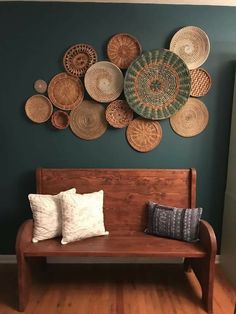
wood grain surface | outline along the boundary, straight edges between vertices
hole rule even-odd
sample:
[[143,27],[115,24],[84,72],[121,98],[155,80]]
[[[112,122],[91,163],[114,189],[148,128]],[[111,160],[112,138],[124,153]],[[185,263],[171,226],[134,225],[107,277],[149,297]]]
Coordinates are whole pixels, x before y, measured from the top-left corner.
[[187,271],[193,269],[202,288],[202,302],[208,313],[213,313],[213,297],[214,275],[216,248],[216,238],[212,228],[206,221],[200,221],[199,243],[191,243],[147,235],[144,231],[147,223],[146,210],[147,201],[151,200],[162,204],[180,207],[196,207],[196,171],[192,169],[37,169],[36,176],[37,192],[45,194],[55,194],[73,187],[80,193],[88,193],[103,189],[105,194],[104,203],[104,210],[106,230],[110,232],[109,236],[95,237],[79,241],[62,246],[59,239],[46,240],[35,244],[31,243],[33,224],[32,220],[25,221],[19,229],[16,242],[16,248],[18,268],[18,309],[24,312],[30,295],[30,279],[34,273],[33,266],[33,261],[40,261],[45,265],[45,257],[51,256],[72,257],[148,257],[173,258],[180,257],[185,258],[183,268]]
[[[201,304],[201,289],[193,273],[182,273],[182,265],[160,265],[123,264],[77,265],[73,264],[67,265],[58,265],[50,264],[42,271],[38,270],[34,272],[30,298],[25,314],[93,314],[202,314],[206,313]],[[16,265],[0,265],[0,314],[11,314],[17,313],[17,274]],[[216,275],[214,295],[214,314],[233,314],[236,297],[236,293],[225,278],[218,265],[216,271]]]

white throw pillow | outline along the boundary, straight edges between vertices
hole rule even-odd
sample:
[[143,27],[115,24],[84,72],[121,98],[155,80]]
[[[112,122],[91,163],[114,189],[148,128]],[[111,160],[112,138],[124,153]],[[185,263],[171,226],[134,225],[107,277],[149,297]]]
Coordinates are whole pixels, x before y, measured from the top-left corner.
[[104,193],[102,189],[100,191],[91,193],[83,194],[64,194],[60,196],[62,212],[62,237],[61,243],[64,244],[75,241],[95,236],[107,235],[110,233],[105,230],[104,222],[103,207],[103,197]]
[[33,215],[34,224],[33,233],[33,237],[32,242],[36,243],[41,240],[50,239],[59,236],[61,236],[62,232],[62,221],[60,201],[60,195],[75,194],[77,189],[73,188],[72,189],[60,193],[56,195],[33,194],[29,194],[28,197]]

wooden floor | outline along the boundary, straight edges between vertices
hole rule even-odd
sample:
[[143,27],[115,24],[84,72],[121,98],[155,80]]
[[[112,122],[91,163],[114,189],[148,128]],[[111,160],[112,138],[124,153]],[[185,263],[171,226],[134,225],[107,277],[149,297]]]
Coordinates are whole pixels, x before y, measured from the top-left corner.
[[[182,265],[177,264],[173,265],[149,264],[143,265],[131,264],[108,264],[82,265],[78,264],[56,265],[49,264],[44,271],[38,271],[34,277],[30,301],[25,313],[32,314],[134,314],[196,314],[205,313],[202,307],[200,299],[200,287],[192,273],[185,274],[182,270]],[[16,265],[0,265],[0,314],[7,314],[16,313],[17,301]],[[234,314],[235,299],[235,292],[226,280],[218,265],[214,295],[214,314]]]

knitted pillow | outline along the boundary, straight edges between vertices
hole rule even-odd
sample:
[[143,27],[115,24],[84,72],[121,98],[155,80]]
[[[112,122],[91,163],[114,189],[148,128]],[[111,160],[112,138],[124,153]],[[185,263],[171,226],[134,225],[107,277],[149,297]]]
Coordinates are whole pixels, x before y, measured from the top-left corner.
[[104,223],[103,208],[103,189],[98,192],[83,194],[65,194],[61,195],[62,219],[62,237],[61,243],[64,244],[75,241],[91,237],[105,235],[110,234],[105,229]]
[[77,189],[73,188],[67,191],[55,195],[33,194],[29,194],[28,197],[33,215],[34,224],[33,233],[33,237],[32,242],[36,243],[41,240],[50,239],[61,235],[62,231],[61,211],[60,202],[60,195],[67,194],[75,194]]
[[161,205],[150,201],[148,204],[148,225],[145,231],[150,234],[187,241],[190,242],[194,242],[198,240],[199,226],[199,221],[201,217],[202,212],[202,208],[179,208]]

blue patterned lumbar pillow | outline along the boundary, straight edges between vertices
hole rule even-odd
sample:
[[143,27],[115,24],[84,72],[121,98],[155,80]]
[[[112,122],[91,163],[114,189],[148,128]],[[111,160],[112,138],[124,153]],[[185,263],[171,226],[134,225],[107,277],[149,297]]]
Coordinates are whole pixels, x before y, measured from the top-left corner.
[[150,201],[148,204],[148,224],[147,228],[145,232],[163,237],[167,237],[190,242],[194,242],[198,240],[199,226],[199,221],[201,217],[202,212],[202,208],[179,208],[161,205]]

